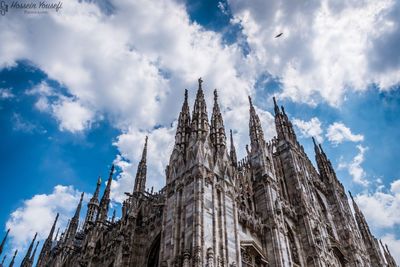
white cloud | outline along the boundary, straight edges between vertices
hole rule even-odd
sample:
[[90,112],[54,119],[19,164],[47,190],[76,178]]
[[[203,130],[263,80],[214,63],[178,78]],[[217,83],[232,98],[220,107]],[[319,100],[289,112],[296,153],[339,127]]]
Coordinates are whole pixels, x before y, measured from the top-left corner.
[[[88,108],[81,105],[78,101],[74,101],[70,99],[65,99],[60,102],[55,104],[52,106],[53,114],[60,124],[60,130],[66,130],[72,132],[79,132],[89,127],[94,118],[94,113]],[[38,105],[38,103],[35,104]]]
[[[305,2],[299,1],[295,2],[287,0],[270,1],[258,0],[254,1],[228,0],[236,23],[240,24],[258,68],[280,79],[283,85],[283,91],[280,97],[286,97],[298,102],[316,104],[322,99],[333,105],[337,106],[342,102],[347,91],[364,91],[372,84],[376,84],[380,89],[385,90],[389,89],[400,82],[400,70],[398,45],[400,32],[398,17],[400,8],[400,2],[393,0],[377,1],[371,0],[361,1],[342,1],[332,0],[320,1],[314,0]],[[284,34],[279,38],[273,38],[280,32]]]
[[12,239],[12,246],[16,248],[23,248],[33,237],[36,232],[38,233],[38,240],[46,239],[57,212],[60,213],[58,224],[60,226],[65,226],[67,221],[72,215],[79,201],[80,193],[71,186],[66,186],[58,185],[53,188],[53,193],[36,195],[29,199],[24,201],[21,207],[12,212],[6,224],[6,228],[11,228],[10,235]]
[[0,88],[0,99],[8,99],[13,98],[16,96],[11,92],[13,91],[9,88]]
[[310,121],[305,121],[298,119],[293,119],[293,124],[298,127],[303,137],[315,137],[318,142],[321,143],[323,142],[323,136],[322,138],[323,131],[321,127],[321,123],[319,119],[316,117],[312,117]]
[[392,192],[396,194],[399,194],[400,196],[400,179],[398,180],[396,180],[391,183],[391,190],[390,188],[391,192]]
[[[246,103],[246,97],[255,81],[251,70],[245,67],[247,59],[242,55],[241,50],[236,44],[224,45],[220,33],[207,31],[197,24],[191,23],[184,5],[168,0],[161,4],[147,1],[136,1],[116,0],[112,2],[115,12],[110,16],[102,12],[94,2],[70,1],[63,6],[63,13],[58,15],[51,13],[46,16],[9,16],[1,18],[0,54],[2,59],[0,66],[12,65],[18,59],[28,59],[48,74],[49,78],[56,80],[67,88],[69,94],[73,96],[74,107],[90,109],[90,113],[81,120],[55,114],[63,130],[80,131],[90,126],[91,114],[104,114],[117,127],[125,131],[132,127],[144,129],[150,129],[157,124],[168,125],[174,120],[180,104],[177,100],[181,98],[184,87],[196,87],[197,78],[202,76],[208,89],[219,88],[226,106],[234,107],[239,103]],[[71,100],[60,106],[72,107]],[[43,100],[36,105],[40,108],[44,107]],[[172,108],[171,112],[164,111]]]
[[331,142],[335,145],[341,144],[342,142],[347,141],[355,142],[359,142],[364,140],[364,136],[360,134],[353,134],[350,129],[350,128],[346,127],[343,123],[339,122],[334,122],[333,124],[329,125],[326,136],[330,142]]
[[396,180],[391,183],[390,190],[386,192],[382,191],[377,191],[372,193],[368,193],[357,195],[356,200],[361,209],[366,217],[368,221],[373,227],[380,228],[386,228],[393,227],[400,224],[400,190],[395,186],[400,184],[400,180]]
[[34,105],[36,109],[37,108],[40,111],[45,112],[43,111],[48,111],[50,107],[49,103],[46,97],[41,96],[40,98],[39,96],[39,98]]
[[56,92],[53,88],[49,86],[47,82],[41,82],[32,88],[26,91],[25,93],[28,95],[32,95],[47,96],[59,96],[60,94]]
[[364,161],[365,153],[368,149],[368,147],[365,147],[361,145],[357,145],[358,150],[359,150],[358,154],[354,157],[352,161],[349,163],[340,162],[339,167],[339,169],[343,169],[346,168],[352,177],[353,182],[363,186],[365,187],[369,185],[370,183],[366,178],[366,173],[364,169],[363,169],[361,165]]

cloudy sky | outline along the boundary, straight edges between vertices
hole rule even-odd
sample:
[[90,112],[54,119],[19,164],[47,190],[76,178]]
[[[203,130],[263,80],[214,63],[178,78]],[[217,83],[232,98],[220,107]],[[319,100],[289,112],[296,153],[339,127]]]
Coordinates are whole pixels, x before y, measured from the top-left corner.
[[118,166],[112,189],[113,207],[118,208],[126,191],[133,190],[133,179],[142,148],[145,135],[149,135],[148,172],[147,186],[159,189],[164,185],[164,170],[172,147],[177,117],[186,87],[189,91],[189,101],[193,104],[198,77],[203,77],[207,103],[211,106],[213,89],[218,88],[226,129],[233,129],[239,157],[244,156],[244,148],[248,141],[248,104],[247,95],[251,95],[261,117],[267,140],[275,134],[272,113],[272,96],[276,96],[294,123],[300,141],[314,163],[311,135],[322,143],[345,187],[353,192],[374,233],[385,242],[400,263],[400,170],[398,166],[400,130],[400,1],[390,0],[253,1],[237,0],[219,1],[149,0],[62,1],[62,9],[28,13],[11,7],[11,0],[5,0],[9,5],[8,12],[0,16],[0,151],[0,167],[2,174],[0,217],[2,235],[11,226],[10,238],[5,252],[9,255],[15,247],[24,250],[36,231],[40,239],[45,238],[56,213],[60,212],[60,223],[64,226],[76,207],[81,192],[92,193],[99,175],[105,178],[112,163]]

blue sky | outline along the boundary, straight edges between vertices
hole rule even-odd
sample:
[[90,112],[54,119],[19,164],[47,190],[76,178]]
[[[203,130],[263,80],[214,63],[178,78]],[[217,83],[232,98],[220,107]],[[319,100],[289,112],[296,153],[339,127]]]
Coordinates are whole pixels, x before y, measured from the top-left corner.
[[[3,231],[12,226],[6,253],[10,255],[14,248],[24,249],[37,230],[40,239],[44,239],[56,213],[61,212],[60,223],[65,224],[77,204],[80,192],[92,193],[98,176],[106,176],[111,163],[115,162],[118,171],[112,186],[113,206],[118,208],[126,191],[132,191],[134,176],[145,136],[149,134],[149,158],[148,187],[162,188],[164,181],[163,173],[171,151],[177,117],[183,98],[184,87],[189,89],[189,101],[193,103],[198,77],[203,77],[209,112],[214,88],[218,88],[226,128],[233,128],[239,156],[244,156],[244,147],[248,142],[248,106],[247,95],[251,95],[260,115],[267,139],[274,135],[272,96],[276,96],[294,123],[298,137],[314,163],[311,136],[315,136],[322,144],[345,187],[353,192],[374,233],[389,245],[394,255],[400,255],[400,171],[396,164],[400,149],[400,54],[398,50],[400,39],[400,3],[393,1],[365,1],[362,6],[344,1],[310,1],[306,4],[292,4],[288,1],[196,1],[166,0],[162,2],[114,0],[102,3],[73,1],[64,2],[61,12],[51,10],[44,14],[25,14],[20,10],[11,10],[0,18],[0,75],[1,167],[3,179],[0,219]],[[282,31],[280,39],[273,37]]]

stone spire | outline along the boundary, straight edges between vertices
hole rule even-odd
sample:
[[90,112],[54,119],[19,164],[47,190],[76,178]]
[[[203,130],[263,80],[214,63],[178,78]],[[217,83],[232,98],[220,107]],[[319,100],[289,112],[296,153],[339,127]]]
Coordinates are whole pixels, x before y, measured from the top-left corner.
[[10,229],[8,229],[5,236],[4,237],[0,245],[0,255],[1,255],[5,245],[8,235],[10,231]]
[[274,108],[275,115],[278,115],[280,112],[279,108],[277,104],[275,96],[274,98],[273,96]]
[[[13,267],[15,260],[15,258],[18,252],[18,250],[15,250],[15,252],[11,261],[9,267]],[[21,265],[22,267],[22,264]]]
[[66,234],[66,238],[65,236],[66,243],[72,242],[75,237],[76,233],[78,229],[80,212],[81,210],[84,193],[82,193],[77,207],[74,215],[71,219]]
[[355,214],[356,221],[363,237],[364,238],[368,240],[369,240],[372,235],[369,228],[367,223],[363,214],[359,208],[352,195],[350,191],[349,190],[349,194],[351,198],[353,207]]
[[379,240],[380,243],[383,250],[384,256],[386,260],[387,266],[390,267],[397,267],[397,265],[386,244],[384,245],[382,242],[382,240]]
[[115,221],[116,215],[116,211],[114,208],[111,222],[114,223]]
[[337,177],[334,171],[330,161],[327,157],[322,148],[321,144],[317,145],[317,144],[314,137],[312,137],[313,143],[314,145],[315,157],[320,175],[320,176],[322,180],[326,179],[329,180],[329,179],[333,174],[333,177]]
[[58,240],[59,232],[60,228],[57,228],[56,237],[55,235],[54,241],[57,241]]
[[33,246],[35,242],[37,235],[37,233],[36,233],[29,247],[25,256],[22,261],[21,266],[22,267],[26,267],[30,266],[30,257],[32,252]]
[[320,150],[316,142],[314,137],[312,137],[313,144],[314,146],[314,150],[317,156],[318,155],[320,154]]
[[100,202],[99,209],[97,216],[97,222],[104,222],[107,218],[108,211],[109,207],[110,197],[110,192],[111,188],[112,178],[114,171],[115,168],[114,165],[112,165],[106,187],[104,191],[103,195]]
[[93,195],[93,196],[90,201],[93,202],[99,203],[98,202],[99,192],[101,184],[101,178],[99,175],[97,182],[95,191]]
[[134,190],[134,192],[139,192],[144,193],[145,191],[146,180],[147,168],[146,158],[147,156],[147,144],[148,138],[146,135],[145,140],[145,142],[143,150],[141,159],[138,165],[135,181]]
[[200,77],[198,81],[199,85],[193,110],[191,125],[192,137],[193,135],[196,140],[205,140],[209,130],[208,116],[207,112],[206,103],[204,97],[204,93],[202,89],[202,82],[203,82],[201,78]]
[[297,143],[297,138],[293,128],[293,126],[285,112],[284,108],[282,105],[280,111],[275,98],[274,96],[273,98],[274,103],[275,119],[276,130],[278,137],[278,139],[283,140],[290,141],[295,144]]
[[39,245],[39,241],[37,241],[35,248],[30,258],[30,265],[33,266],[33,264],[34,260],[38,245]]
[[185,89],[185,93],[184,102],[182,106],[182,109],[179,115],[177,129],[175,137],[175,147],[177,148],[184,154],[186,153],[186,149],[188,145],[191,131],[191,127],[190,112],[188,102],[188,91],[189,90]]
[[349,190],[349,194],[352,200],[353,207],[356,221],[362,237],[366,246],[368,253],[372,263],[372,266],[383,266],[384,264],[384,257],[381,252],[379,246],[378,242],[371,232],[364,216],[354,199],[350,191]]
[[253,105],[251,97],[249,96],[250,111],[249,130],[250,131],[251,149],[252,151],[258,147],[260,146],[264,146],[265,142],[264,135],[259,117],[257,114]]
[[214,103],[213,110],[211,118],[211,124],[210,135],[211,141],[216,151],[224,151],[226,147],[226,138],[224,125],[223,120],[218,102],[218,96],[216,88],[214,91]]
[[230,132],[230,158],[233,166],[237,167],[237,158],[236,151],[233,140],[233,134],[231,129]]
[[95,222],[96,216],[98,212],[99,206],[99,199],[98,201],[100,187],[101,185],[101,178],[99,175],[97,182],[95,191],[87,206],[88,207],[86,216],[83,229],[87,230],[86,229],[90,226],[89,225]]
[[69,227],[71,219],[68,219],[67,225],[66,226],[64,230],[61,235],[60,240],[61,242],[65,242],[66,238],[67,231]]
[[38,258],[37,266],[39,266],[39,267],[44,265],[48,258],[52,247],[53,237],[54,232],[57,221],[59,217],[59,213],[58,212],[54,221],[49,234],[47,238],[44,243]]

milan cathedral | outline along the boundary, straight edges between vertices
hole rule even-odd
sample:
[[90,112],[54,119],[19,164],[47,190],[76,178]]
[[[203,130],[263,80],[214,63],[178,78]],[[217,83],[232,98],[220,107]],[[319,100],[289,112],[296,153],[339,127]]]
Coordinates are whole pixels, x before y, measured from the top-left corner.
[[[63,233],[54,237],[58,214],[38,256],[37,266],[72,266],[103,267],[122,266],[153,267],[235,267],[258,267],[305,266],[309,267],[348,266],[373,267],[380,266],[397,267],[396,262],[387,248],[373,236],[364,216],[351,195],[352,209],[345,191],[322,147],[314,141],[317,170],[312,164],[296,137],[293,127],[283,107],[279,107],[274,99],[275,124],[277,136],[269,141],[265,140],[259,117],[249,96],[250,117],[249,124],[250,146],[246,147],[247,156],[238,161],[231,130],[229,146],[216,90],[210,122],[200,78],[192,115],[189,110],[187,89],[178,121],[174,147],[165,172],[166,185],[158,192],[146,190],[146,171],[147,137],[145,141],[141,159],[138,165],[134,186],[123,203],[121,218],[109,217],[110,191],[115,167],[111,168],[103,195],[99,202],[101,179],[97,181],[94,193],[87,205],[87,211],[83,222],[79,223],[83,194],[80,199],[74,215]],[[33,266],[36,248],[34,236],[21,266]]]

